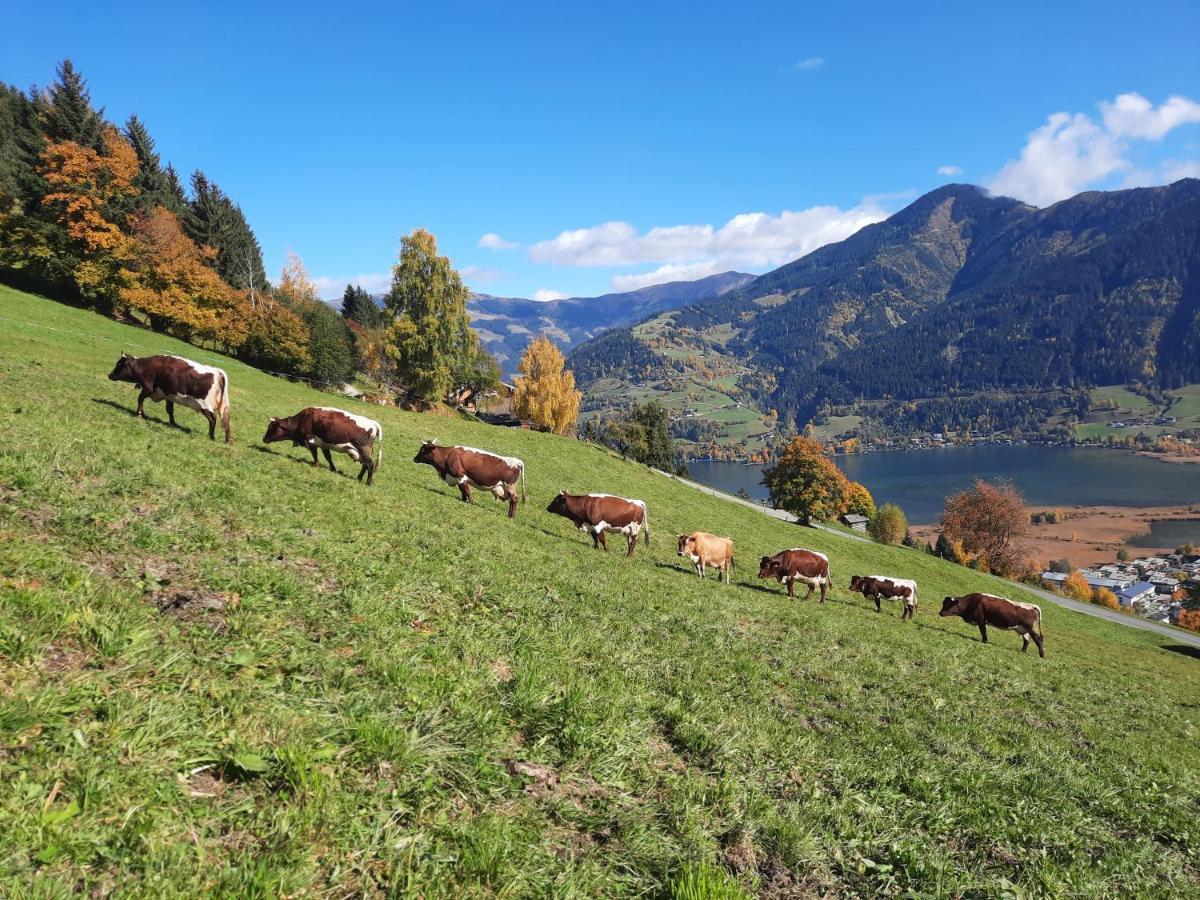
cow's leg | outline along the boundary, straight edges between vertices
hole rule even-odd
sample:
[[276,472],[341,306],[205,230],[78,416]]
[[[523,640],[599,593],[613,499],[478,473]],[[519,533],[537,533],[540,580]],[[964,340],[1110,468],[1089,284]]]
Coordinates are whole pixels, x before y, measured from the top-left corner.
[[828,579],[823,579],[820,584],[820,604],[824,604],[828,588]]
[[1038,649],[1039,657],[1044,658],[1045,656],[1043,644],[1043,635],[1036,631],[1031,632],[1032,638]]
[[465,479],[459,481],[461,499],[468,504],[473,502],[469,483]]
[[329,468],[333,472],[337,472],[337,470],[333,460],[331,451],[329,447],[323,447],[322,450]]
[[144,411],[144,401],[152,395],[143,389],[140,393],[138,399],[137,404],[136,417],[145,418]]
[[508,504],[508,518],[515,518],[515,514],[518,502],[518,498],[512,486],[506,484],[506,497]]
[[794,599],[795,597],[794,584],[794,580],[789,579],[787,582],[787,593],[789,598]]
[[318,466],[319,464],[318,450],[315,444],[309,444],[308,447],[311,453],[312,457],[312,461],[311,465],[314,467]]
[[637,533],[631,533],[626,535],[627,539],[627,557],[633,557],[637,541]]
[[706,578],[705,577],[706,568],[703,560],[699,560],[696,565],[697,571],[698,576],[702,579]]
[[362,481],[365,473],[368,486],[373,485],[373,476],[375,471],[376,465],[368,447],[359,446],[361,468],[357,480]]
[[876,593],[872,595],[876,609],[877,613],[881,613],[881,607],[880,594]]
[[1017,633],[1021,636],[1023,642],[1022,647],[1022,652],[1027,652],[1030,641],[1030,633],[1026,630],[1017,629]]
[[602,530],[594,533],[599,545],[606,553],[609,549],[607,545],[606,535],[604,531]]
[[986,624],[983,620],[978,621],[978,625],[981,635],[981,639],[983,643],[988,643]]
[[217,422],[217,415],[214,413],[206,410],[202,410],[203,414],[208,421],[209,425],[209,436],[210,440],[215,440],[215,430]]
[[167,400],[165,404],[166,409],[170,426],[173,427],[178,428],[178,426],[174,416],[174,402]]

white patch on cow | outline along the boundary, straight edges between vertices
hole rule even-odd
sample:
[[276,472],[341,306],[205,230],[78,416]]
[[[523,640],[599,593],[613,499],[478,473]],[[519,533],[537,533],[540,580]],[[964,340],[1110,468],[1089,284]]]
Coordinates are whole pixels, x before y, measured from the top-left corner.
[[828,557],[823,553],[805,548],[795,547],[783,552],[806,552],[825,560],[828,564]]
[[314,407],[320,410],[337,413],[351,420],[357,426],[365,431],[374,438],[379,438],[382,434],[382,428],[379,422],[375,420],[349,412],[343,409],[327,407]]
[[151,399],[158,401],[166,400],[200,412],[218,413],[221,407],[222,386],[228,387],[228,376],[222,369],[197,363],[184,357],[169,355],[170,357],[186,364],[194,371],[200,374],[208,374],[213,376],[209,390],[203,398],[197,398],[185,395],[164,394],[157,390],[151,395]]
[[524,468],[523,461],[516,457],[504,456],[490,451],[468,446],[457,446],[453,448],[480,454],[500,460],[509,466],[520,469]]

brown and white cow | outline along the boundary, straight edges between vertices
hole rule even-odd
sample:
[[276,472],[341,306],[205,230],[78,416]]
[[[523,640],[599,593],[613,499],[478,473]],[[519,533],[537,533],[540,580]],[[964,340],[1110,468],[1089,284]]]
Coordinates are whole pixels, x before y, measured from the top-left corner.
[[331,471],[337,472],[330,451],[345,453],[361,465],[358,481],[366,475],[368,485],[373,484],[373,477],[380,465],[382,457],[382,426],[375,420],[339,409],[322,407],[308,407],[287,418],[271,418],[262,443],[291,440],[294,446],[306,446],[312,454],[312,466],[318,466],[318,449],[322,450]]
[[1039,656],[1044,658],[1041,608],[1037,604],[1019,602],[984,593],[973,593],[958,597],[945,596],[939,616],[943,617],[958,616],[969,624],[976,624],[980,631],[982,642],[988,643],[987,626],[1016,631],[1023,639],[1022,652],[1027,651],[1031,637],[1038,648]]
[[881,598],[892,599],[902,599],[904,603],[902,619],[912,619],[917,605],[917,583],[912,580],[877,575],[865,576],[856,575],[852,577],[849,589],[853,592],[858,592],[874,600],[877,612],[881,612]]
[[644,534],[645,544],[649,546],[650,538],[647,507],[643,501],[598,493],[574,495],[561,491],[547,507],[547,511],[567,518],[578,528],[591,534],[595,548],[602,548],[607,552],[606,532],[624,534],[627,540],[627,557],[633,556],[639,533]]
[[224,432],[226,444],[231,443],[230,411],[228,392],[229,384],[227,374],[221,369],[200,364],[184,358],[170,355],[158,355],[138,358],[124,352],[109,375],[108,380],[130,382],[140,387],[136,416],[144,418],[144,403],[146,399],[165,403],[171,427],[178,427],[174,415],[174,405],[178,403],[198,411],[209,421],[209,439],[215,439],[215,429],[219,417]]
[[698,576],[704,579],[706,567],[711,566],[719,570],[718,581],[723,573],[726,585],[730,580],[730,570],[733,564],[733,541],[727,538],[718,537],[708,533],[698,531],[688,535],[678,535],[678,556],[690,558],[694,565]]
[[508,502],[508,518],[514,518],[518,500],[515,488],[520,482],[522,503],[525,499],[524,462],[518,458],[508,457],[471,447],[438,445],[435,441],[424,441],[414,458],[413,462],[431,465],[448,485],[459,487],[463,502],[472,503],[471,488],[478,488],[492,493],[496,499]]
[[816,588],[820,590],[820,602],[824,603],[830,582],[829,563],[827,557],[822,553],[801,548],[793,548],[776,553],[773,557],[761,557],[759,578],[776,578],[779,582],[787,585],[788,597],[795,598],[794,585],[797,580],[807,585],[808,591],[804,599],[809,599]]

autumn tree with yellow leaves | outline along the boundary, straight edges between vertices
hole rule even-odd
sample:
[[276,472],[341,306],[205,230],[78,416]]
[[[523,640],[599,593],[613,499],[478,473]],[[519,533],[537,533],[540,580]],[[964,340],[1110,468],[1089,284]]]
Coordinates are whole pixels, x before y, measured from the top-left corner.
[[575,379],[572,372],[566,368],[563,355],[551,341],[543,336],[535,339],[528,346],[519,365],[520,377],[517,381],[513,404],[516,416],[559,434],[568,434],[574,429],[579,417],[579,411],[582,395],[575,387]]

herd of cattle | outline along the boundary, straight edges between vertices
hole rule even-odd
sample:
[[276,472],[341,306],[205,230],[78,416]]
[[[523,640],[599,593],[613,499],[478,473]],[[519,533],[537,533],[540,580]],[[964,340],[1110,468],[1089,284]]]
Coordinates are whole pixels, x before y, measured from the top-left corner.
[[[142,418],[145,399],[165,402],[170,425],[176,428],[174,405],[178,403],[199,411],[208,421],[210,439],[215,439],[216,423],[220,420],[227,444],[231,439],[228,377],[223,370],[174,356],[134,357],[124,353],[109,376],[109,380],[131,382],[140,388],[136,415]],[[271,418],[263,443],[289,440],[310,450],[314,467],[321,449],[331,471],[337,471],[330,451],[345,453],[361,466],[358,478],[372,484],[382,458],[382,426],[374,420],[335,408],[309,407],[287,418]],[[444,482],[459,489],[462,501],[472,503],[472,489],[483,490],[508,503],[508,518],[515,517],[518,501],[525,502],[525,466],[521,460],[470,447],[446,446],[425,440],[413,462],[432,466]],[[594,548],[608,550],[606,534],[622,534],[627,540],[627,556],[632,557],[640,534],[648,547],[651,538],[646,503],[603,493],[576,494],[561,491],[546,508],[591,536]],[[979,628],[983,643],[987,643],[987,626],[1014,631],[1023,638],[1023,652],[1032,640],[1044,658],[1040,607],[980,592],[945,598],[939,616],[957,616]],[[794,548],[761,558],[758,577],[786,584],[788,598],[794,598],[797,581],[807,587],[806,600],[817,590],[824,604],[831,582],[828,557],[818,551]],[[711,566],[728,585],[734,561],[732,540],[699,531],[678,537],[678,555],[691,560],[700,578]],[[913,619],[917,605],[917,584],[913,580],[880,575],[852,576],[849,589],[873,600],[878,613],[883,599],[903,601],[902,619]]]

